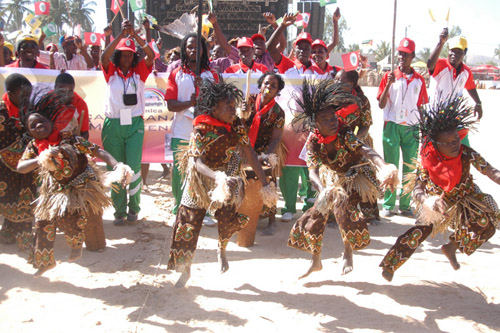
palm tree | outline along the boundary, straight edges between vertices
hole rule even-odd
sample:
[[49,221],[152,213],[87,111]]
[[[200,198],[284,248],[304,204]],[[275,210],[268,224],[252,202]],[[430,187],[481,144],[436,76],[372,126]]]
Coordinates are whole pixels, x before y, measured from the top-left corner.
[[76,26],[77,24],[81,24],[83,30],[88,32],[93,31],[94,22],[91,15],[95,13],[95,10],[90,7],[96,7],[96,2],[94,1],[74,0],[76,1],[72,1],[69,7],[70,9],[70,14],[73,22],[73,26]]
[[387,56],[391,54],[391,47],[389,42],[382,41],[380,44],[378,44],[374,53],[375,55],[375,59],[378,61],[380,61],[387,57]]
[[498,49],[497,47],[494,51],[494,57],[498,57],[500,60],[500,43],[498,47]]
[[22,26],[24,13],[28,11],[28,7],[32,2],[29,0],[9,0],[11,1],[5,4],[4,5],[3,13],[5,16],[8,12],[8,16],[6,20],[5,26],[8,28],[11,23],[10,29],[17,30],[21,30]]
[[426,63],[429,58],[430,58],[430,54],[431,52],[430,48],[423,48],[423,50],[422,50],[417,53],[416,60],[421,61]]
[[352,52],[360,50],[359,44],[350,44],[347,48],[347,52]]
[[42,16],[42,23],[45,24],[52,22],[54,22],[57,28],[57,36],[63,35],[63,24],[73,25],[68,15],[68,8],[64,0],[50,0],[50,12],[48,16]]

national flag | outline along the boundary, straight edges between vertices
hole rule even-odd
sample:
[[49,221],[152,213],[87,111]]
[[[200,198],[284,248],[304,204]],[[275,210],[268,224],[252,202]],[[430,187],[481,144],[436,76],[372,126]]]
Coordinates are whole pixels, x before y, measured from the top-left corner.
[[373,45],[373,41],[372,39],[370,40],[366,40],[362,41],[362,47],[368,47]]
[[29,13],[26,17],[24,21],[33,29],[34,29],[38,28],[41,24],[42,22],[35,17],[32,13]]
[[50,11],[50,2],[41,1],[35,3],[35,15],[49,15]]
[[123,0],[112,0],[111,4],[111,8],[110,9],[115,15],[120,11],[120,7],[123,6],[124,2]]
[[84,36],[85,45],[96,45],[100,46],[101,44],[101,35],[100,33],[90,32],[86,32],[85,31]]
[[356,70],[359,64],[359,58],[360,50],[341,55],[342,60],[344,69],[346,71]]
[[306,29],[308,25],[310,17],[310,13],[299,13],[296,18],[295,24],[297,27]]
[[57,32],[57,28],[54,22],[51,22],[47,24],[42,28],[43,33],[48,37],[55,35]]
[[320,0],[320,2],[319,2],[321,7],[323,7],[327,5],[334,4],[338,3],[337,2],[337,0]]
[[160,51],[155,41],[153,40],[152,40],[148,43],[149,45],[153,51],[155,55],[155,59],[159,58],[160,56]]
[[133,12],[140,10],[142,10],[146,8],[146,5],[145,0],[129,0],[130,6]]

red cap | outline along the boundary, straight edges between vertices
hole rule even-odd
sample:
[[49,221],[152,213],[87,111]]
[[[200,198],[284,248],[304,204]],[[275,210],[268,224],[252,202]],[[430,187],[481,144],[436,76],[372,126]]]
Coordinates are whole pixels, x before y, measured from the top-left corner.
[[317,39],[312,42],[311,47],[317,46],[321,46],[326,49],[327,55],[327,59],[329,58],[328,49],[324,41],[319,39]]
[[312,39],[310,34],[306,32],[301,32],[297,37],[294,43],[295,46],[298,42],[299,42],[303,40],[307,41],[310,44],[312,44]]
[[265,42],[266,40],[265,36],[264,36],[261,34],[255,34],[251,36],[252,41],[254,41],[254,40],[259,38],[264,40]]
[[135,53],[136,52],[135,48],[135,44],[133,40],[129,38],[125,38],[121,39],[116,48],[116,50],[123,51],[131,51]]
[[247,37],[243,37],[239,39],[237,44],[237,48],[244,47],[248,47],[253,48],[254,46],[252,39]]
[[398,49],[397,47],[397,51],[401,51],[409,54],[414,53],[415,49],[415,42],[412,40],[408,38],[403,38],[400,43]]

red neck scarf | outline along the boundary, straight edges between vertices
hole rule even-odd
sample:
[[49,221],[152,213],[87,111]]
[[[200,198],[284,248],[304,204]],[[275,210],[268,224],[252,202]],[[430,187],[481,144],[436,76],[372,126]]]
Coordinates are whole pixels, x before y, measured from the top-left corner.
[[462,174],[462,157],[463,147],[462,147],[458,156],[453,158],[446,157],[435,148],[433,144],[430,141],[425,148],[421,152],[422,164],[425,169],[429,172],[429,176],[433,183],[439,186],[446,192],[451,191],[460,181]]
[[200,115],[193,120],[193,126],[196,126],[201,123],[210,125],[218,127],[224,127],[229,132],[231,132],[231,124],[223,122],[209,115]]
[[19,108],[14,105],[10,100],[7,92],[5,92],[2,97],[2,99],[5,104],[8,111],[9,118],[10,117],[19,118]]
[[276,101],[274,98],[269,102],[261,108],[262,95],[260,92],[257,96],[255,105],[256,113],[249,131],[249,138],[251,142],[252,147],[254,148],[257,137],[259,130],[262,117],[266,114],[273,108],[276,103]]
[[38,149],[39,153],[46,149],[50,146],[56,146],[60,144],[63,132],[68,134],[68,126],[71,122],[75,116],[76,109],[70,107],[62,106],[67,109],[60,113],[54,121],[51,122],[53,127],[52,132],[46,139],[35,139],[35,144]]
[[349,115],[353,113],[359,109],[357,108],[359,108],[357,104],[351,104],[349,105],[344,107],[336,111],[336,115],[341,118],[346,119],[348,115]]
[[316,129],[314,130],[314,134],[318,139],[318,143],[322,144],[326,144],[330,143],[336,139],[338,135],[338,129],[337,132],[335,135],[333,135],[325,137],[321,135],[319,131]]

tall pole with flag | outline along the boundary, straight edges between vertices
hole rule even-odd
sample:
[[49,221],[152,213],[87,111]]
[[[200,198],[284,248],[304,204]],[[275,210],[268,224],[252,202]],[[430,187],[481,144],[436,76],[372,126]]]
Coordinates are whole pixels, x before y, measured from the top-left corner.
[[197,43],[196,64],[196,76],[199,76],[201,72],[201,52],[203,52],[202,47],[202,14],[203,0],[199,0],[198,9],[198,24],[197,39]]
[[397,5],[397,0],[394,0],[394,8],[393,27],[392,39],[391,58],[391,71],[394,71],[394,67],[395,63],[394,59],[395,51],[395,41],[396,23]]

